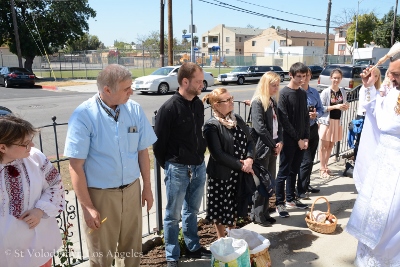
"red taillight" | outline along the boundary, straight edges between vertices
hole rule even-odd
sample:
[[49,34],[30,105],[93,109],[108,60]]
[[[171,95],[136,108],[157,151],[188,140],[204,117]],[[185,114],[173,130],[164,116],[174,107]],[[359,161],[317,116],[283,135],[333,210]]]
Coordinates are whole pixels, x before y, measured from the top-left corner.
[[354,81],[349,81],[349,88],[353,88],[354,84]]
[[18,77],[15,73],[11,73],[7,75],[12,78],[17,78]]
[[29,75],[30,80],[31,79],[34,79],[36,77],[33,75]]
[[318,79],[318,84],[320,84],[320,76]]

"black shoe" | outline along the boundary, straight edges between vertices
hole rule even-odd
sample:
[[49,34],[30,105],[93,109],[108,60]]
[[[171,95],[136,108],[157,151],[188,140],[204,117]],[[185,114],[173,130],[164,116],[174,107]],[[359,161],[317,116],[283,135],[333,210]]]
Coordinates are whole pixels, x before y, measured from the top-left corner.
[[186,248],[186,253],[185,257],[188,258],[205,259],[210,259],[212,254],[211,251],[206,249],[207,248],[201,247],[198,250],[194,251],[190,251],[190,250]]
[[298,196],[299,199],[303,199],[307,200],[311,199],[309,197],[309,192],[305,193],[306,194],[303,193]]
[[277,220],[271,217],[267,217],[266,220],[268,222],[271,224],[274,224],[276,221]]
[[178,261],[167,261],[167,267],[178,267]]
[[267,221],[263,222],[252,221],[254,222],[252,223],[265,227],[270,227],[273,225]]
[[308,188],[308,192],[313,193],[319,193],[320,191],[320,189],[312,188],[314,187],[309,186]]

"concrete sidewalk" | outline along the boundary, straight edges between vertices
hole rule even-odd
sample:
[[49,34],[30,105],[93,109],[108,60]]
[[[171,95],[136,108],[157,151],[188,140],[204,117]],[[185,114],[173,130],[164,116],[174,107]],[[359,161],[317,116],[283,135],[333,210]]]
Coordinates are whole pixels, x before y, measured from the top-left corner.
[[[335,176],[329,179],[323,179],[318,177],[318,166],[313,167],[317,170],[313,173],[311,182],[312,186],[321,189],[320,193],[311,195],[309,200],[303,200],[302,202],[310,205],[320,196],[326,197],[330,203],[330,211],[338,218],[338,224],[335,232],[331,234],[321,234],[310,230],[307,226],[305,219],[306,212],[311,209],[303,210],[288,210],[290,214],[290,218],[280,218],[276,212],[270,214],[278,221],[271,227],[264,227],[251,223],[243,228],[259,233],[270,241],[271,245],[269,251],[273,267],[291,266],[295,267],[312,266],[338,266],[342,267],[349,266],[354,266],[353,263],[357,246],[357,240],[344,231],[353,207],[357,195],[353,180],[354,179],[341,176],[344,169],[343,162],[330,164],[330,168],[333,172]],[[210,266],[210,260],[191,260],[181,259],[180,266],[201,267]],[[327,203],[321,198],[315,205],[315,209],[323,211],[327,211]]]

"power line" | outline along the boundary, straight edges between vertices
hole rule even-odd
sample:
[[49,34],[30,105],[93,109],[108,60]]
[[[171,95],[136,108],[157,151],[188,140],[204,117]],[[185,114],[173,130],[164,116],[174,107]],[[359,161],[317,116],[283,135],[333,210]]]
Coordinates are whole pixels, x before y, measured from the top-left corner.
[[242,0],[238,0],[236,1],[242,2],[247,4],[256,6],[280,12],[292,15],[301,17],[308,18],[320,21],[325,21],[325,20],[317,18],[301,15],[289,12],[276,9],[260,5],[248,2]]
[[[323,25],[319,25],[307,23],[300,22],[284,19],[268,15],[256,12],[242,8],[232,5],[225,3],[221,1],[213,0],[218,3],[215,3],[209,2],[205,0],[199,0],[199,1],[210,4],[214,5],[233,10],[258,16],[282,21],[292,23],[310,26],[317,27],[326,27]],[[330,28],[334,28],[336,27],[332,27]]]

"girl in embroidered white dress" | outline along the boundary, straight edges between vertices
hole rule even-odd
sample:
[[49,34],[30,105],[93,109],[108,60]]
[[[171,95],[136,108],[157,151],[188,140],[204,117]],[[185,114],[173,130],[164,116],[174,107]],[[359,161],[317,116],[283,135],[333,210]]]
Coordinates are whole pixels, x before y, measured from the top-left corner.
[[32,140],[36,131],[30,123],[17,117],[8,115],[0,117],[0,254],[0,267],[28,267],[51,266],[52,257],[62,244],[60,231],[55,217],[64,209],[64,188],[59,173],[44,155],[34,147]]
[[[352,235],[359,240],[356,256],[355,265],[360,267],[369,266],[379,267],[400,266],[400,252],[399,248],[400,240],[400,226],[399,222],[400,214],[400,165],[397,161],[400,157],[400,53],[392,57],[388,71],[393,87],[385,96],[377,95],[376,99],[368,105],[375,105],[373,114],[376,120],[375,127],[365,128],[363,132],[362,140],[367,136],[378,133],[379,139],[378,143],[372,152],[374,160],[370,160],[366,165],[364,160],[356,163],[363,165],[366,170],[362,181],[357,188],[359,194],[356,201],[346,229]],[[371,109],[367,106],[367,114]]]

